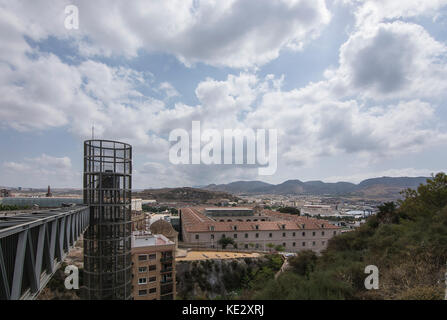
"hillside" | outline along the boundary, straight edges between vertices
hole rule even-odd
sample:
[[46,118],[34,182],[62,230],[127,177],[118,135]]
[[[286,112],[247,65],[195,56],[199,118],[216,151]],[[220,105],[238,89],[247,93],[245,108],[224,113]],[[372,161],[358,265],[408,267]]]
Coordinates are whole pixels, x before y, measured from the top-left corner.
[[241,181],[218,185],[214,184],[203,187],[207,190],[220,191],[236,194],[276,194],[280,195],[291,194],[327,195],[350,196],[359,196],[367,198],[383,198],[394,199],[399,198],[401,191],[407,188],[417,188],[421,183],[425,183],[427,177],[382,177],[364,180],[358,184],[346,182],[327,183],[320,181],[313,181],[303,182],[299,180],[289,180],[277,185],[265,183],[260,181]]
[[158,202],[177,202],[197,204],[213,203],[217,202],[222,199],[228,199],[231,201],[236,201],[240,199],[225,192],[217,191],[213,191],[193,188],[187,187],[182,188],[173,188],[151,189],[147,189],[139,192],[135,192],[132,194],[133,198],[154,199]]
[[[366,223],[357,230],[339,235],[330,240],[327,248],[320,257],[309,251],[301,252],[297,257],[289,259],[290,269],[282,274],[276,279],[272,279],[265,283],[260,290],[246,290],[243,294],[243,298],[260,299],[413,299],[421,300],[430,299],[443,299],[445,288],[444,275],[446,271],[447,249],[447,175],[440,173],[416,190],[406,190],[405,199],[397,204],[390,202],[384,204],[377,215],[369,217]],[[376,265],[379,271],[379,288],[375,290],[366,290],[364,283],[366,276],[364,268],[369,265]]]

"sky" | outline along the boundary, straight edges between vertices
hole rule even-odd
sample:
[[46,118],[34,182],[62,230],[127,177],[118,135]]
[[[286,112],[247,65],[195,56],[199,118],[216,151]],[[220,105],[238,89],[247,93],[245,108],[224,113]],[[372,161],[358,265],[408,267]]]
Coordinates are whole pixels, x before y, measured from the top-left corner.
[[[259,180],[271,183],[280,183],[288,179],[359,182],[367,178],[382,176],[427,176],[447,169],[447,0],[225,0],[202,0],[128,1],[106,0],[38,1],[0,0],[0,186],[19,187],[82,187],[83,141],[91,138],[94,125],[95,138],[127,142],[133,146],[133,188],[150,188],[218,184],[241,180]],[[168,138],[175,128],[191,133],[192,121],[200,121],[202,129],[213,129],[221,133],[227,129],[277,129],[277,169],[273,175],[259,175],[259,164],[173,164],[168,154],[176,143]],[[65,8],[71,4],[77,8],[78,28],[67,27],[67,22],[73,26],[74,12]]]

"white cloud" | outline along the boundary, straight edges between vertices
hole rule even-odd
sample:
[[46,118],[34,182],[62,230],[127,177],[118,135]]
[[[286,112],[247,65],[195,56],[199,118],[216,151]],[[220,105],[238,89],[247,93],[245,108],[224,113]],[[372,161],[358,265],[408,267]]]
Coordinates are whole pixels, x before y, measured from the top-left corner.
[[62,1],[55,4],[51,1],[39,1],[39,4],[31,4],[27,1],[1,1],[2,6],[19,19],[26,34],[37,41],[51,35],[76,41],[82,54],[89,56],[96,55],[124,55],[128,57],[135,57],[140,49],[149,52],[163,52],[175,55],[181,61],[188,65],[198,62],[202,62],[213,65],[242,68],[262,65],[278,57],[280,50],[287,48],[298,50],[308,41],[318,36],[321,31],[330,21],[330,14],[323,0],[283,0],[275,1],[265,0],[249,1],[241,0],[219,1],[212,0],[134,1],[127,2],[117,1],[93,1],[80,0],[75,3],[79,8],[80,25],[78,30],[72,32],[63,28],[64,9],[68,2]]
[[159,90],[163,91],[166,97],[166,99],[169,99],[175,97],[180,96],[180,94],[173,86],[173,85],[168,82],[161,82],[158,89]]
[[[325,80],[292,90],[283,90],[284,76],[268,75],[261,79],[254,69],[227,75],[225,79],[206,78],[195,89],[198,105],[188,105],[180,101],[168,108],[166,104],[172,97],[182,97],[169,81],[158,83],[145,73],[122,66],[112,66],[86,58],[83,62],[73,65],[65,63],[54,54],[45,54],[32,47],[24,40],[24,35],[38,41],[51,35],[76,41],[84,53],[137,55],[138,50],[171,53],[187,64],[198,62],[235,67],[254,67],[275,59],[284,48],[296,49],[316,35],[331,17],[323,1],[212,1],[190,2],[184,1],[142,2],[80,1],[80,32],[72,34],[63,28],[62,1],[45,12],[34,4],[27,6],[22,2],[0,1],[0,61],[0,125],[18,130],[42,130],[52,127],[65,127],[77,137],[88,138],[93,123],[97,137],[121,140],[131,143],[137,153],[149,153],[148,161],[136,168],[141,184],[151,176],[156,183],[186,185],[196,180],[197,184],[256,178],[256,168],[215,166],[173,166],[167,162],[169,145],[166,135],[174,128],[190,129],[191,121],[200,120],[203,128],[273,128],[279,130],[279,161],[282,166],[311,166],[320,158],[342,155],[354,155],[368,162],[416,152],[447,142],[447,135],[437,117],[437,105],[446,97],[447,81],[446,46],[432,37],[422,27],[412,23],[384,20],[425,13],[439,7],[420,4],[416,1],[375,14],[375,23],[359,24],[340,49],[339,66],[325,71]],[[57,168],[63,174],[71,178],[69,158],[42,157],[5,163],[3,168],[15,172],[51,174],[50,168]],[[142,93],[150,91],[162,93],[165,102]],[[378,7],[368,1],[365,6]]]
[[336,80],[346,86],[346,93],[374,99],[389,98],[413,98],[432,97],[444,93],[447,88],[447,64],[445,58],[447,54],[447,47],[434,39],[419,25],[399,22],[377,24],[374,28],[361,29],[353,34],[340,50],[340,68],[335,72]]
[[439,9],[447,5],[447,0],[407,0],[403,1],[387,0],[346,0],[345,2],[357,5],[359,5],[356,12],[357,25],[373,25],[385,20],[390,19],[409,18],[424,15],[430,15],[434,16]]
[[71,160],[69,157],[56,157],[44,154],[35,158],[26,158],[21,161],[13,161],[3,162],[1,169],[1,178],[10,185],[37,186],[42,187],[46,185],[51,185],[60,187],[75,186],[79,185],[82,177],[81,173],[73,170]]

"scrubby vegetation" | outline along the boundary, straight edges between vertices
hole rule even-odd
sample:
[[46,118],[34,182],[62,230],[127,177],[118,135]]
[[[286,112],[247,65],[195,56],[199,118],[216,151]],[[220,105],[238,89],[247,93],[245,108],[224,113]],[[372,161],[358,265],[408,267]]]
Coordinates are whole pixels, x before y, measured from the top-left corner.
[[38,296],[38,300],[78,300],[82,298],[83,294],[84,287],[82,286],[83,282],[83,268],[79,268],[79,282],[80,288],[77,290],[74,289],[70,290],[66,289],[64,282],[67,276],[64,272],[67,265],[66,263],[63,263],[61,267],[55,272],[53,276],[50,280],[47,285]]
[[260,258],[251,258],[228,260],[210,260],[187,262],[182,262],[177,264],[177,281],[178,279],[177,296],[178,299],[236,299],[245,295],[249,295],[253,292],[260,290],[265,282],[273,278],[277,271],[281,268],[283,261],[279,255],[273,254]]
[[178,214],[178,210],[176,208],[164,206],[151,206],[147,204],[143,204],[142,206],[142,210],[145,212],[152,212],[157,213],[162,212],[169,211],[171,214],[176,215]]
[[[424,185],[420,185],[416,190],[407,190],[403,192],[404,200],[386,203],[380,207],[380,211],[377,215],[369,217],[364,225],[354,231],[342,234],[332,239],[327,248],[319,258],[313,252],[303,252],[289,261],[291,268],[276,279],[261,279],[252,286],[257,289],[244,297],[255,299],[442,299],[445,288],[444,275],[446,271],[447,253],[447,176],[443,173],[439,173]],[[379,290],[365,290],[364,281],[367,276],[364,272],[366,265],[376,265],[379,270]]]
[[0,204],[0,211],[6,211],[21,210],[30,209],[30,206],[26,206],[10,205]]

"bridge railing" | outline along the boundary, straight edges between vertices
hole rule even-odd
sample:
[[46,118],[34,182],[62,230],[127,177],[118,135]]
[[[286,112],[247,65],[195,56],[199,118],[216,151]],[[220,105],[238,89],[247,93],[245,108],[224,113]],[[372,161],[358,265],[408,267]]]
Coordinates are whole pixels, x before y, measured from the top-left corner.
[[60,265],[71,248],[88,226],[89,222],[89,209],[86,205],[66,208],[61,208],[44,211],[38,211],[12,215],[0,216],[0,299],[6,300],[29,299],[34,299],[46,285]]

